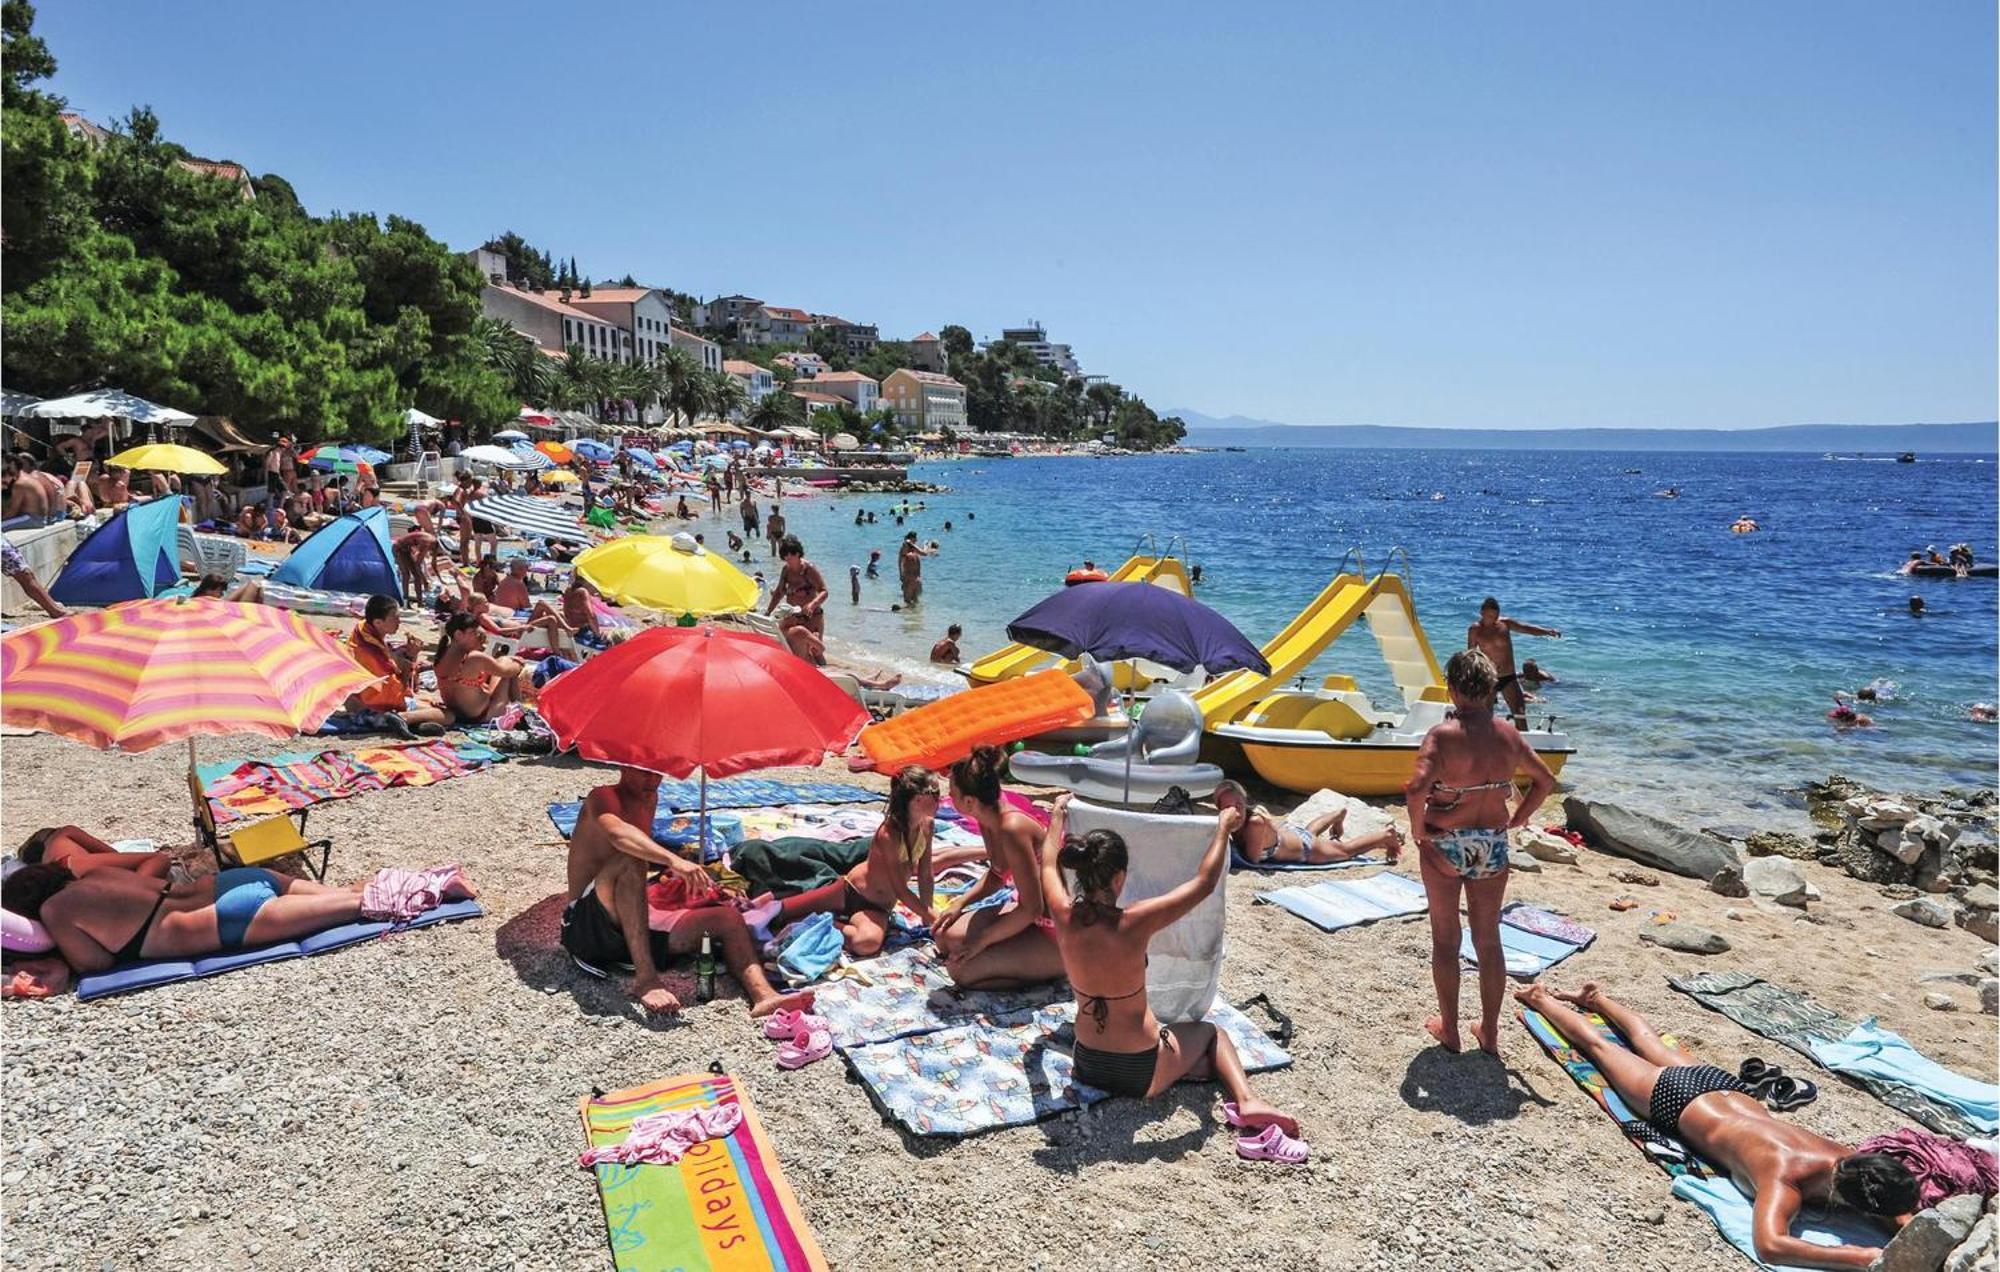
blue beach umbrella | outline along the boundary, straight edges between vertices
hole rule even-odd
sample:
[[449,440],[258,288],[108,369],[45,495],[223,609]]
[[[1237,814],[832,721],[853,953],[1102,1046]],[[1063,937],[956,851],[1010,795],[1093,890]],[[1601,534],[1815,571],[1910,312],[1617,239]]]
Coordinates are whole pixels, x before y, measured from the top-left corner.
[[660,460],[652,453],[642,448],[636,447],[625,447],[624,453],[646,466],[656,469],[662,466]]
[[615,457],[616,452],[610,445],[591,439],[580,439],[566,443],[573,452],[595,462],[608,462]]
[[1211,674],[1246,668],[1267,674],[1271,668],[1259,649],[1223,616],[1206,606],[1169,589],[1139,582],[1092,582],[1066,588],[1047,597],[1007,625],[1007,632],[1013,640],[1072,659],[1086,652],[1101,660],[1143,659],[1185,672],[1199,667]]

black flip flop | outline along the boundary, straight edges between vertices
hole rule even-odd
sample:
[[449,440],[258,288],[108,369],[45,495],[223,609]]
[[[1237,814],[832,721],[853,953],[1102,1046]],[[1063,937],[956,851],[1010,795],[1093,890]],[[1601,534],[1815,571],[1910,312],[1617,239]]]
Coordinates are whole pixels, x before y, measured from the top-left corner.
[[1768,1086],[1762,1097],[1768,1107],[1775,1111],[1788,1112],[1802,1107],[1814,1101],[1818,1094],[1816,1085],[1809,1080],[1781,1075]]
[[1748,1088],[1749,1093],[1762,1099],[1773,1083],[1785,1076],[1781,1068],[1755,1057],[1743,1060],[1738,1073],[1739,1080]]

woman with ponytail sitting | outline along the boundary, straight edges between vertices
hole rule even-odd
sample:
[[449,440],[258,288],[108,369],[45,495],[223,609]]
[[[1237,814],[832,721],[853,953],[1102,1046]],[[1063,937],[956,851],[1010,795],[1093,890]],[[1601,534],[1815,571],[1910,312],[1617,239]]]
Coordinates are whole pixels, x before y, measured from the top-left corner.
[[881,952],[894,908],[901,902],[928,924],[935,921],[932,840],[940,792],[936,774],[920,765],[908,765],[893,778],[885,817],[871,840],[866,858],[842,879],[786,899],[769,925],[774,932],[810,914],[825,912],[837,915],[847,952],[856,957],[871,957]]
[[[1218,886],[1228,865],[1228,843],[1243,819],[1240,808],[1225,808],[1195,877],[1166,893],[1121,907],[1119,901],[1128,865],[1127,845],[1116,832],[1102,828],[1073,839],[1065,834],[1068,793],[1058,797],[1040,854],[1043,890],[1076,1002],[1074,1080],[1114,1095],[1155,1098],[1182,1080],[1215,1080],[1230,1098],[1222,1105],[1226,1120],[1241,1130],[1237,1150],[1245,1159],[1300,1164],[1308,1155],[1294,1118],[1252,1096],[1244,1067],[1229,1035],[1205,1020],[1161,1025],[1146,997],[1147,948],[1152,937],[1189,913]],[[1074,894],[1064,880],[1065,869],[1076,876]]]
[[1046,910],[1036,846],[1042,830],[1033,818],[1004,804],[1000,775],[1007,759],[1001,748],[986,744],[951,768],[953,805],[962,816],[976,822],[990,867],[981,881],[946,909],[933,926],[933,934],[955,983],[964,988],[1008,989],[1060,979],[1064,969]]
[[434,658],[437,687],[443,703],[460,725],[478,725],[495,719],[513,703],[533,697],[524,663],[513,657],[497,658],[483,650],[487,636],[474,612],[462,611],[453,614],[445,623]]

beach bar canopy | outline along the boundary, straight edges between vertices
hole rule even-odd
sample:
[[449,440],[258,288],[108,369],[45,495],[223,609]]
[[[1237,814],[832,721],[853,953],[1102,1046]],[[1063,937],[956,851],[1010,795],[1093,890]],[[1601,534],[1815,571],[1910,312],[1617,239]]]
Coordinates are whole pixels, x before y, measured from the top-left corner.
[[188,425],[196,421],[194,415],[154,403],[116,389],[99,389],[87,393],[41,401],[22,409],[21,415],[28,418],[51,419],[123,419],[135,424],[158,425]]

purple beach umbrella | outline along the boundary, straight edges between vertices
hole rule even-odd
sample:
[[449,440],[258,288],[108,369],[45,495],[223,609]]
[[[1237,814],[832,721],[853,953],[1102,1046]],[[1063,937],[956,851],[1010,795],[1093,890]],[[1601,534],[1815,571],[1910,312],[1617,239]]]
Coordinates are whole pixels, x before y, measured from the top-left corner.
[[1008,636],[1021,643],[1072,659],[1085,652],[1102,661],[1141,659],[1186,672],[1199,667],[1212,675],[1242,668],[1268,674],[1270,666],[1257,647],[1218,612],[1171,589],[1137,582],[1090,582],[1064,588],[1036,604],[1008,625]]

